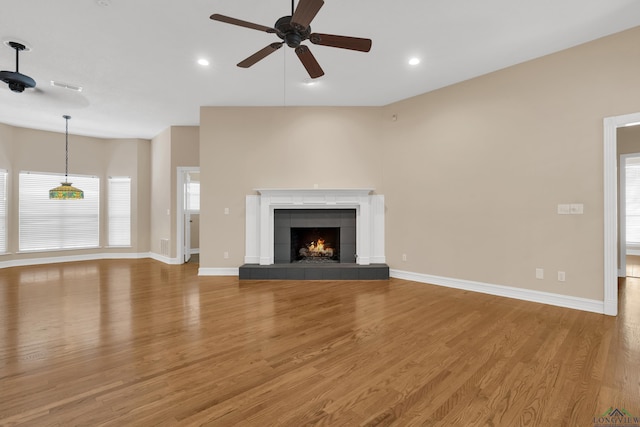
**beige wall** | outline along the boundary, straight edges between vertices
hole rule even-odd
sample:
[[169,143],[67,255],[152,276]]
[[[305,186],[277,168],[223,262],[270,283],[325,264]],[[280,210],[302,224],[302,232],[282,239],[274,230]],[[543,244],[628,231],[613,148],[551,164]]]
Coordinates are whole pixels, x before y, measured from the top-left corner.
[[[631,30],[386,107],[386,116],[398,114],[398,122],[384,121],[386,141],[402,141],[385,144],[385,189],[387,196],[387,257],[392,267],[415,272],[551,292],[599,300],[603,298],[603,118],[640,111],[640,93],[637,78],[640,72],[640,58],[637,43],[640,38],[640,28]],[[557,215],[559,203],[584,203],[585,215]],[[545,280],[535,279],[535,268],[545,268]],[[565,271],[567,279],[563,284],[557,281],[557,271]],[[400,262],[400,253],[408,253],[408,262]]]
[[[201,266],[207,268],[240,266],[244,252],[244,197],[258,187],[358,187],[375,187],[386,199],[386,256],[391,269],[538,290],[598,300],[603,300],[603,118],[640,111],[640,54],[636,44],[640,38],[640,27],[609,37],[381,108],[202,108],[200,133],[202,182]],[[585,215],[557,215],[558,203],[584,203]],[[545,279],[535,279],[535,268],[545,269]],[[557,271],[566,271],[566,283],[557,282]],[[223,251],[230,251],[230,260],[221,259]],[[331,150],[338,150],[338,160],[332,160]],[[231,215],[222,215],[225,207],[231,208]]]
[[[201,111],[200,142],[201,187],[200,260],[201,267],[237,267],[243,263],[244,253],[245,195],[256,194],[254,188],[312,188],[316,183],[321,188],[381,187],[382,160],[378,120],[379,108],[241,108],[203,107]],[[230,215],[224,215],[224,208],[229,208]],[[229,252],[229,259],[223,259],[224,252]]]
[[170,245],[169,258],[175,258],[177,253],[176,242],[176,223],[177,207],[176,188],[178,167],[199,167],[199,126],[175,126],[167,129],[152,139],[151,160],[151,195],[150,240],[151,252],[160,254],[160,239],[169,239]]
[[[199,167],[199,126],[175,126],[171,128],[172,135],[171,154],[172,171],[171,178],[171,203],[172,207],[171,224],[172,241],[176,241],[177,231],[177,222],[176,217],[177,213],[177,167]],[[176,257],[177,249],[176,245],[172,245],[172,257]]]
[[164,131],[152,139],[151,146],[151,184],[150,188],[151,200],[150,231],[150,251],[153,253],[161,254],[161,239],[168,239],[172,242],[171,233],[171,193],[170,195],[171,184],[170,180],[171,174],[171,129],[169,128]]
[[[102,231],[100,244],[103,248],[93,250],[71,251],[19,254],[18,249],[19,212],[18,207],[18,173],[24,171],[63,173],[65,166],[65,138],[64,133],[49,132],[16,127],[0,124],[0,167],[9,171],[8,200],[8,254],[0,256],[0,261],[8,261],[16,259],[68,256],[91,253],[118,252],[144,253],[149,251],[148,226],[145,225],[149,213],[148,200],[138,195],[145,193],[149,183],[149,162],[139,156],[148,156],[149,141],[136,139],[124,140],[109,140],[69,134],[69,174],[96,175],[101,178],[101,192],[103,196],[101,203]],[[132,247],[107,249],[106,232],[106,180],[107,176],[130,176],[132,180]],[[61,126],[64,130],[64,121]]]
[[617,128],[617,147],[618,155],[640,153],[640,124],[635,126]]

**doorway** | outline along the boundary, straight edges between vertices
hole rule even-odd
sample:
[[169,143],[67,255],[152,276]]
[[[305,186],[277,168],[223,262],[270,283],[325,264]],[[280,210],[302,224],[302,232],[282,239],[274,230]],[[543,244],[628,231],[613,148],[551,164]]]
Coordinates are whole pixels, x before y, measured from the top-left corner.
[[176,226],[178,247],[177,255],[179,260],[183,263],[191,262],[195,263],[199,263],[199,242],[200,208],[200,171],[199,167],[179,167],[177,173],[178,180],[177,185],[177,222]]
[[604,119],[604,313],[615,317],[618,312],[618,276],[620,263],[618,245],[619,241],[618,232],[618,171],[618,156],[617,129],[622,127],[640,124],[640,113],[611,117]]

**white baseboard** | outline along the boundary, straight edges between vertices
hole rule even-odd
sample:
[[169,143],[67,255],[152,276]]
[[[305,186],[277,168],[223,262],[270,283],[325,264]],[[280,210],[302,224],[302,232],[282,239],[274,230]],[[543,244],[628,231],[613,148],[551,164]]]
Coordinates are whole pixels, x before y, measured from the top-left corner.
[[199,268],[198,273],[199,276],[239,276],[239,268]]
[[477,282],[403,271],[390,269],[390,277],[423,283],[476,292],[498,296],[545,304],[603,314],[605,313],[605,305],[604,301],[593,300],[545,292]]
[[27,258],[17,259],[0,262],[0,269],[11,267],[28,266],[58,263],[106,259],[139,259],[152,257],[150,253],[99,253],[97,254],[90,254],[67,256],[48,257],[36,258]]
[[[602,314],[612,311],[617,305],[617,301],[607,302],[563,295],[511,287],[423,274],[391,269],[390,277],[423,283],[476,292],[563,307]],[[0,262],[0,269],[12,267],[68,262],[108,259],[135,259],[150,258],[166,264],[177,265],[182,264],[179,259],[166,257],[160,254],[150,253],[103,253],[67,256],[17,259]],[[198,268],[198,276],[239,276],[239,268]]]
[[175,265],[179,265],[184,263],[182,262],[181,262],[179,258],[171,258],[155,253],[150,252],[149,257],[160,262],[162,262],[166,264]]

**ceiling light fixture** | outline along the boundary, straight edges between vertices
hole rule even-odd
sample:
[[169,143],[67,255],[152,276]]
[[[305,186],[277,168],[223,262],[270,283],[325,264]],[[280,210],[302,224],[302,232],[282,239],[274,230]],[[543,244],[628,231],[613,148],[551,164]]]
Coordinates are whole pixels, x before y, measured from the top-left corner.
[[198,59],[197,63],[202,66],[207,66],[211,63],[206,59],[202,58],[200,59]]
[[65,131],[65,178],[61,185],[49,191],[49,199],[63,200],[68,199],[84,199],[84,192],[81,190],[72,186],[72,184],[68,182],[68,122],[71,117],[68,115],[62,115],[66,122]]
[[419,64],[420,63],[420,59],[416,57],[412,57],[408,62],[410,65],[414,66]]
[[50,82],[51,86],[62,88],[77,92],[82,92],[83,88],[81,86],[77,86],[66,83],[51,80]]
[[6,83],[11,91],[21,93],[27,88],[33,88],[36,86],[36,82],[30,77],[19,72],[19,53],[22,51],[28,50],[24,44],[13,41],[4,42],[9,47],[15,50],[16,71],[0,71],[0,80]]

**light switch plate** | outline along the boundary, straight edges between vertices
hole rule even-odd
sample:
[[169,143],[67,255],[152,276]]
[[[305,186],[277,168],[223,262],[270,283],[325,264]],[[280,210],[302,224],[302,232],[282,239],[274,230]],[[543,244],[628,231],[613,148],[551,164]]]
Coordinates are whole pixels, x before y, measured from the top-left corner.
[[584,212],[584,205],[582,204],[571,204],[570,207],[570,213],[573,214],[583,214]]

